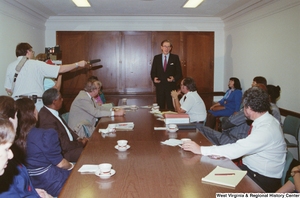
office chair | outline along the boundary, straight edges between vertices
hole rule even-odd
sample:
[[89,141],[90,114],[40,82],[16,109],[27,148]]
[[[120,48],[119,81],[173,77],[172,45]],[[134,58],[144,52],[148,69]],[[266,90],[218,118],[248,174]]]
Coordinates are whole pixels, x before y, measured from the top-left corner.
[[284,134],[288,134],[292,136],[296,139],[296,143],[292,143],[290,142],[285,138],[286,143],[288,148],[296,147],[297,148],[298,158],[299,161],[299,144],[298,140],[300,124],[300,118],[295,117],[290,115],[287,115],[284,121],[283,126],[283,132]]
[[[287,179],[287,171],[288,171],[293,160],[293,156],[291,152],[289,151],[287,151],[285,164],[281,180],[281,185],[283,186],[285,183]],[[288,178],[290,174],[291,173],[288,173]]]
[[[67,124],[68,123],[69,113],[70,112],[67,112],[61,115],[61,116],[64,120]],[[84,125],[81,126],[83,127],[86,137],[90,137],[88,128]]]

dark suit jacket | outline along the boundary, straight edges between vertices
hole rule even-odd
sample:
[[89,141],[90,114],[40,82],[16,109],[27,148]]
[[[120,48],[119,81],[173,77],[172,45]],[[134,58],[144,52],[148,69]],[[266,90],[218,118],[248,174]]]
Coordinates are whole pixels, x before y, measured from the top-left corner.
[[40,110],[39,115],[39,124],[38,124],[40,128],[48,129],[51,128],[55,129],[58,133],[63,155],[68,161],[72,161],[73,162],[77,161],[84,147],[82,142],[77,141],[78,135],[71,130],[66,123],[63,123],[67,126],[73,137],[73,141],[70,141],[69,137],[64,127],[61,123],[47,108],[44,107]]
[[[182,71],[180,61],[178,55],[172,54],[170,53],[167,66],[166,72],[164,72],[162,61],[162,54],[159,54],[155,56],[154,57],[151,70],[151,78],[153,82],[154,78],[154,77],[158,77],[161,82],[159,83],[154,83],[157,88],[161,88],[163,87],[167,89],[168,90],[175,90],[176,88],[176,82],[182,78]],[[175,80],[175,82],[168,82],[167,79],[169,76],[173,76]]]

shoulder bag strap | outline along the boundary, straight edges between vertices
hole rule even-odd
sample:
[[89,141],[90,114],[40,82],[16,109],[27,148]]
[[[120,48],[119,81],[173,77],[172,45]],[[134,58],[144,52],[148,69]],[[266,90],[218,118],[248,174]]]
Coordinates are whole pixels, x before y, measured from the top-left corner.
[[12,85],[12,89],[11,90],[13,94],[13,92],[16,80],[18,75],[25,63],[25,62],[29,59],[25,56],[24,55],[18,64],[15,69],[16,71],[16,73],[15,73]]

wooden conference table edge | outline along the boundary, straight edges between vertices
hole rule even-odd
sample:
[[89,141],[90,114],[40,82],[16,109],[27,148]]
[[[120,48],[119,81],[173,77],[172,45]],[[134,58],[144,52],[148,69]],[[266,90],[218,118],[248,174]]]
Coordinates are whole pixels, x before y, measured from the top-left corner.
[[[82,158],[85,158],[81,156],[80,157],[67,181],[66,182],[59,196],[60,197],[68,197],[68,191],[72,190],[73,186],[69,186],[75,181],[71,181],[73,177],[71,176],[73,175],[80,174],[78,171],[79,168],[85,163]],[[256,193],[264,192],[251,178],[246,175],[242,180],[240,184],[238,185],[243,185],[247,186],[242,188],[244,189],[249,187],[249,192],[258,192]],[[103,125],[103,122],[107,124],[108,122],[111,123],[117,123],[118,121],[119,120],[114,121],[106,121],[108,120],[104,118],[103,121],[100,121],[97,126],[91,138],[93,141],[93,136],[99,136],[98,130],[101,125]],[[201,134],[202,138],[209,142],[209,140],[200,133],[198,134]],[[232,167],[235,169],[237,169],[239,168],[235,166],[233,162],[229,161],[236,167]],[[203,158],[207,158],[209,157],[203,156],[200,157]],[[224,191],[224,189],[223,187],[219,187],[223,189],[221,190]],[[88,152],[87,149],[86,152]],[[93,135],[96,134],[98,135]],[[237,192],[239,191],[234,191]]]

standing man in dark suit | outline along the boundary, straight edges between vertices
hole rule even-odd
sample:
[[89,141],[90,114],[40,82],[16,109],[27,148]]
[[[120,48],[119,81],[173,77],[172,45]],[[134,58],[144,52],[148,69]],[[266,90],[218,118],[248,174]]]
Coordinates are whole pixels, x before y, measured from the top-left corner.
[[161,42],[161,46],[162,54],[155,55],[153,60],[151,72],[151,78],[154,83],[156,87],[156,99],[160,109],[174,110],[171,94],[171,90],[176,90],[176,85],[178,81],[182,78],[182,72],[180,63],[179,56],[174,54],[171,54],[172,46],[171,42],[169,40],[165,40]]
[[67,161],[75,162],[77,161],[82,151],[88,140],[87,138],[79,138],[79,136],[71,130],[61,117],[60,117],[58,112],[62,105],[63,98],[58,90],[54,88],[50,88],[43,93],[42,99],[45,106],[40,110],[39,115],[39,127],[42,128],[47,129],[51,128],[55,129],[58,133],[61,149],[62,147],[62,154]]

